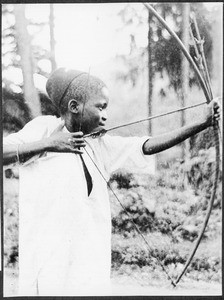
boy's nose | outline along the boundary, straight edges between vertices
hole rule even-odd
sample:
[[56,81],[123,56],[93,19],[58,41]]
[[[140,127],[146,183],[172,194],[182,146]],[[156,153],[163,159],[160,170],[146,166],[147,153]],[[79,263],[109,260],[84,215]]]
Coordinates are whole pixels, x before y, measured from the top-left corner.
[[102,120],[105,121],[107,120],[107,112],[105,110],[102,115]]

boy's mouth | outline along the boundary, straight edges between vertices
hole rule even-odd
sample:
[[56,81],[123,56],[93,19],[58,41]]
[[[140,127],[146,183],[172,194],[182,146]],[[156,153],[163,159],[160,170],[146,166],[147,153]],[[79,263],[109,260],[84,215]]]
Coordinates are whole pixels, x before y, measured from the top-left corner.
[[[100,123],[99,126],[95,127],[91,132],[96,132],[101,130],[105,128],[102,128],[106,125],[104,123]],[[103,124],[103,125],[102,126],[102,124]]]

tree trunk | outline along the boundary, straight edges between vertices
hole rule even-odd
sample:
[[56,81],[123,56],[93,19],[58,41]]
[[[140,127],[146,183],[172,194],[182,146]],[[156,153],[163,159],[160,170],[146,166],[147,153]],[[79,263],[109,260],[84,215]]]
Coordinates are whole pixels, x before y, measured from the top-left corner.
[[[181,73],[181,85],[182,90],[181,97],[181,105],[182,107],[186,106],[189,87],[189,64],[182,52]],[[182,6],[182,19],[183,17],[182,24],[182,41],[188,51],[189,49],[189,15],[190,7],[189,3],[183,3]],[[182,144],[182,151],[181,156],[183,160],[185,159],[188,152],[188,143],[187,141],[183,143]],[[186,118],[185,111],[181,111],[181,126],[184,126],[186,123]]]
[[50,30],[50,58],[52,70],[53,71],[57,68],[55,56],[55,44],[54,29],[54,8],[53,4],[49,4],[50,6],[49,24]]
[[[150,117],[152,114],[152,103],[153,85],[153,67],[152,62],[153,58],[152,49],[152,27],[151,29],[152,16],[150,12],[148,12],[148,48],[147,46],[148,54],[148,112]],[[149,134],[151,137],[152,133],[152,124],[150,120],[149,122]]]
[[27,21],[25,17],[25,4],[15,4],[14,7],[16,35],[17,38],[18,50],[21,60],[21,65],[23,77],[23,90],[25,101],[30,109],[31,117],[35,117],[41,115],[41,107],[39,97],[36,89],[34,85],[33,74],[33,64],[32,59],[31,46],[30,37],[27,30]]
[[216,13],[212,23],[212,46],[213,44],[212,51],[212,72],[211,77],[215,84],[214,87],[214,95],[215,97],[220,96],[222,95],[223,85],[223,32],[223,7],[221,3],[220,2],[218,6],[217,7]]

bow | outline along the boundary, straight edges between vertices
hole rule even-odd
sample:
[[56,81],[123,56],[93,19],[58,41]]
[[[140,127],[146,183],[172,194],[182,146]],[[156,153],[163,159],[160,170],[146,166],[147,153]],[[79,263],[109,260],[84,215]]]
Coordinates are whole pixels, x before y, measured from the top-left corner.
[[[206,98],[206,102],[201,103],[194,105],[190,107],[185,107],[163,114],[155,116],[125,124],[119,125],[115,127],[107,129],[108,130],[102,129],[86,135],[85,134],[84,138],[89,136],[96,137],[101,135],[111,130],[149,120],[165,115],[180,111],[210,102],[212,100],[212,96],[209,92],[207,87],[197,66],[185,47],[178,37],[168,25],[165,21],[152,7],[152,6],[146,3],[143,3],[148,10],[156,17],[174,38],[188,60],[192,66],[197,75],[202,88]],[[216,156],[215,179],[213,185],[211,196],[202,228],[195,245],[182,271],[176,280],[174,281],[167,271],[165,267],[156,255],[155,257],[161,267],[174,287],[175,287],[180,280],[192,260],[195,253],[199,245],[207,225],[211,212],[215,197],[217,186],[219,174],[219,170],[220,152],[219,143],[218,124],[214,124],[214,132]],[[133,219],[119,199],[110,184],[104,176],[102,172],[86,149],[84,147],[84,150],[89,157],[92,162],[113,194],[132,223],[134,227],[144,241],[148,249],[151,250],[151,247],[148,242],[145,236],[143,235],[138,226]],[[80,130],[81,127],[86,99],[83,106],[82,116],[80,124]]]
[[[183,275],[191,262],[196,252],[201,240],[204,233],[210,217],[213,205],[215,198],[218,181],[219,173],[220,152],[219,137],[219,128],[216,122],[213,126],[213,131],[215,143],[216,156],[215,161],[215,177],[209,202],[202,228],[196,242],[194,247],[191,252],[188,258],[182,271],[175,281],[175,285],[177,285]],[[206,85],[204,80],[197,66],[185,47],[181,41],[175,33],[169,26],[166,22],[156,11],[152,6],[147,3],[143,3],[150,13],[152,13],[174,38],[177,44],[189,62],[192,66],[197,75],[205,96],[208,104],[212,99],[212,94]],[[197,33],[198,35],[198,31],[196,27]]]

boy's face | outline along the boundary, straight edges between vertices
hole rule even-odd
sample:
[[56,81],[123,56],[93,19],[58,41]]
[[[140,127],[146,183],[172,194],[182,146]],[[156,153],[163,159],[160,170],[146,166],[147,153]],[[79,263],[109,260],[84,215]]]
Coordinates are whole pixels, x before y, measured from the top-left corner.
[[81,117],[82,123],[82,130],[84,134],[86,134],[95,131],[100,127],[105,126],[105,125],[107,118],[107,108],[109,100],[109,93],[107,88],[103,87],[100,94],[95,96],[94,97],[90,99],[80,107],[81,113],[82,114],[83,105],[84,105],[84,109],[82,119]]

